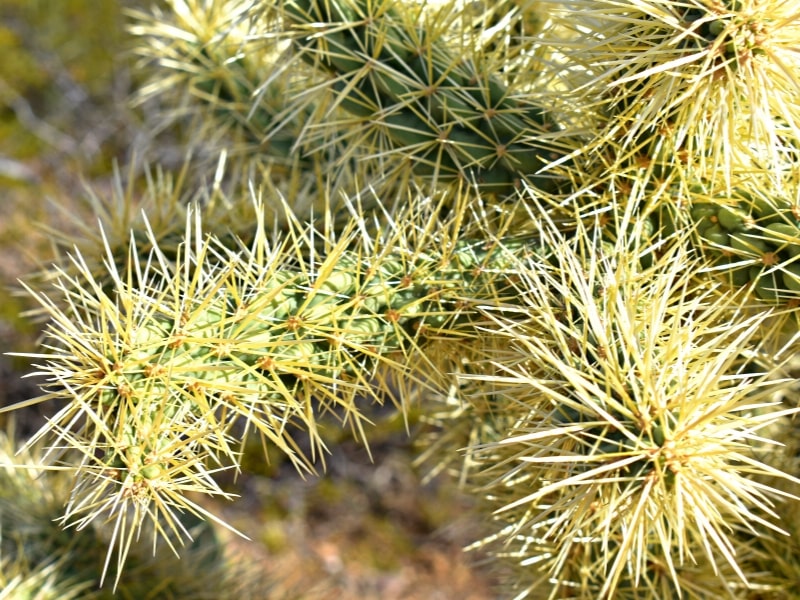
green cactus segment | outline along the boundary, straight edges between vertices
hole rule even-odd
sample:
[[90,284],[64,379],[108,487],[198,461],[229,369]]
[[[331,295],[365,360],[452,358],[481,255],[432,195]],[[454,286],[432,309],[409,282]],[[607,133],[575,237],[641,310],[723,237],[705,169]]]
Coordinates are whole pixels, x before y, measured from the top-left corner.
[[441,181],[464,179],[489,193],[506,194],[520,186],[523,179],[541,190],[556,191],[560,181],[553,173],[541,172],[546,165],[567,154],[553,139],[561,127],[544,108],[524,98],[516,97],[497,75],[485,72],[474,62],[455,55],[441,39],[422,25],[420,15],[412,9],[387,1],[337,0],[333,2],[310,0],[285,0],[284,9],[287,20],[306,37],[295,38],[305,59],[336,77],[333,86],[339,95],[339,106],[383,131],[391,151],[410,156],[418,173],[424,176],[434,175]]
[[756,296],[761,300],[772,303],[797,302],[800,298],[800,265],[797,261],[800,254],[800,223],[798,207],[792,201],[771,200],[737,190],[729,197],[712,198],[709,202],[696,203],[689,211],[692,224],[696,228],[698,244],[702,250],[712,256],[715,263],[713,270],[722,274],[728,283],[737,288],[751,286]]
[[[488,355],[465,380],[472,385],[466,404],[481,406],[491,392],[498,413],[511,422],[499,440],[475,439],[465,453],[478,465],[473,480],[498,524],[495,533],[484,540],[485,548],[516,571],[518,597],[543,591],[553,597],[607,598],[630,597],[624,591],[652,586],[656,573],[667,598],[673,590],[698,591],[697,554],[709,563],[702,576],[719,588],[730,573],[746,573],[747,545],[737,537],[757,519],[766,524],[772,492],[757,478],[775,470],[763,463],[741,460],[741,440],[757,429],[760,440],[770,439],[760,430],[781,422],[787,413],[775,408],[773,396],[785,384],[758,380],[751,372],[779,368],[750,363],[739,354],[757,344],[757,326],[768,322],[770,311],[762,311],[743,323],[730,320],[741,308],[738,299],[712,282],[698,283],[695,272],[707,261],[693,252],[687,237],[664,249],[646,268],[637,260],[650,240],[620,239],[606,257],[603,239],[583,233],[554,245],[553,261],[532,261],[520,271],[520,293],[514,305],[480,307],[494,325]],[[764,455],[778,451],[778,443],[764,447]],[[663,571],[648,571],[655,565],[671,565]]]
[[[0,460],[4,466],[0,471],[0,524],[4,533],[0,545],[0,586],[6,599],[69,600],[73,599],[112,600],[116,598],[148,598],[156,588],[163,596],[179,600],[229,597],[260,597],[254,570],[256,564],[245,561],[234,566],[226,556],[222,542],[210,523],[201,521],[195,514],[184,514],[177,517],[182,525],[192,536],[192,540],[179,549],[180,556],[170,551],[166,544],[157,544],[155,556],[150,527],[146,527],[138,541],[131,544],[127,559],[127,570],[124,574],[112,567],[104,574],[108,539],[114,537],[108,522],[102,521],[83,528],[64,530],[59,518],[73,491],[73,483],[69,470],[52,470],[42,443],[20,451],[4,432],[0,432]],[[115,577],[114,585],[99,589],[103,580]]]
[[299,258],[313,256],[310,238],[267,250],[264,236],[259,234],[252,248],[233,252],[213,237],[198,250],[189,240],[184,248],[196,248],[173,263],[158,255],[149,269],[127,269],[124,273],[139,273],[140,282],[115,274],[113,290],[99,284],[87,270],[61,284],[64,310],[41,294],[36,295],[51,316],[48,346],[54,350],[40,370],[52,395],[67,403],[46,428],[83,450],[92,466],[81,471],[77,498],[92,497],[92,502],[76,501],[74,512],[114,510],[119,497],[147,501],[169,494],[169,503],[181,505],[185,487],[214,494],[221,493],[206,472],[208,462],[237,465],[242,422],[301,469],[310,470],[324,446],[317,430],[317,416],[328,411],[363,435],[364,418],[358,406],[365,401],[383,401],[386,392],[374,383],[387,368],[408,379],[419,366],[414,359],[427,339],[461,340],[475,334],[469,322],[470,298],[503,300],[520,260],[539,250],[528,238],[498,243],[458,241],[447,252],[413,253],[407,249],[377,253],[342,245],[331,249],[325,261]]
[[[219,79],[208,78],[197,82],[196,93],[211,109],[216,120],[240,130],[253,147],[257,148],[260,156],[267,156],[277,164],[291,164],[297,161],[295,147],[306,115],[299,115],[288,124],[278,117],[285,108],[285,86],[280,82],[273,82],[263,90],[259,90],[260,80],[268,76],[268,72],[259,73],[245,64],[244,59],[234,61],[226,61],[223,67],[217,67],[220,72]],[[276,129],[277,123],[283,123],[282,128]]]
[[[791,140],[796,138],[797,106],[793,83],[786,87],[782,80],[796,80],[793,70],[784,68],[792,51],[771,35],[774,23],[788,24],[774,3],[709,1],[665,2],[658,0],[619,3],[612,0],[572,0],[573,8],[554,27],[564,27],[576,33],[576,48],[567,56],[566,65],[575,60],[586,66],[593,93],[585,109],[597,108],[599,131],[586,155],[610,151],[614,167],[601,164],[602,172],[628,172],[642,184],[657,189],[665,181],[683,181],[689,172],[730,184],[735,172],[770,170],[778,177],[792,159]],[[783,30],[784,40],[797,35]]]
[[203,138],[206,153],[213,138],[217,145],[224,136],[231,154],[242,155],[249,152],[249,158],[270,164],[272,176],[290,177],[298,168],[311,170],[315,161],[329,158],[330,151],[314,158],[296,150],[308,111],[295,111],[289,119],[284,116],[290,85],[286,78],[275,77],[280,47],[262,35],[270,20],[256,19],[242,3],[229,2],[205,4],[193,2],[189,6],[181,0],[167,0],[167,12],[156,9],[151,13],[132,11],[130,31],[141,39],[135,52],[148,61],[143,71],[149,80],[137,92],[139,103],[156,99],[161,103],[181,104],[182,110],[160,112],[161,126],[173,126],[188,115],[198,116],[198,126],[211,132]]
[[795,304],[800,300],[799,264],[800,248],[800,209],[794,200],[769,198],[761,194],[737,189],[728,194],[710,194],[702,184],[692,187],[691,194],[697,193],[704,200],[694,202],[683,217],[678,217],[668,208],[662,206],[658,212],[659,233],[662,238],[667,238],[688,227],[693,228],[695,244],[714,263],[707,270],[715,273],[735,289],[748,287],[758,299],[768,303]]

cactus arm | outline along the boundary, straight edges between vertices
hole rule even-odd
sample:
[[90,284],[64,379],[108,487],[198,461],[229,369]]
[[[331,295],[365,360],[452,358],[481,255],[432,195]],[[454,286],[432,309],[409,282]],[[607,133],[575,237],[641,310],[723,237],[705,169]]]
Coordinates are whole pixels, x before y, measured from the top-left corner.
[[[554,30],[568,30],[575,43],[565,47],[565,65],[585,64],[585,79],[576,99],[588,114],[594,110],[602,125],[590,146],[603,153],[612,141],[617,159],[610,169],[616,172],[638,170],[635,176],[641,183],[652,177],[656,181],[702,171],[709,178],[732,185],[737,171],[771,172],[776,177],[795,159],[794,141],[800,136],[797,70],[799,64],[794,41],[798,36],[798,24],[789,5],[778,2],[758,2],[731,0],[688,2],[589,0],[569,0],[553,11]],[[638,168],[644,159],[658,163],[652,173],[646,174]]]
[[561,128],[549,112],[525,95],[514,94],[497,75],[485,70],[478,63],[456,55],[437,35],[421,23],[421,16],[413,9],[387,1],[366,3],[355,0],[320,2],[313,0],[286,0],[282,6],[286,20],[297,33],[293,41],[306,61],[329,73],[335,80],[334,87],[341,96],[337,104],[360,119],[365,125],[383,131],[389,142],[388,152],[411,155],[418,172],[445,182],[460,178],[475,182],[485,192],[505,194],[521,186],[522,179],[541,190],[553,192],[558,188],[558,179],[551,173],[542,172],[547,164],[563,157],[566,152],[554,138]]
[[[552,260],[527,262],[521,267],[513,304],[482,305],[485,356],[476,360],[471,371],[460,375],[463,411],[471,434],[461,445],[472,464],[466,478],[484,500],[499,526],[482,544],[515,572],[508,587],[521,597],[539,592],[591,598],[633,598],[644,589],[709,594],[745,580],[755,583],[763,577],[750,549],[753,538],[771,539],[777,531],[772,515],[772,499],[782,495],[780,485],[766,487],[759,478],[770,475],[796,485],[794,471],[779,475],[771,464],[755,458],[782,451],[770,430],[797,412],[774,401],[774,394],[786,389],[780,365],[759,352],[770,311],[762,311],[740,319],[742,294],[732,294],[716,282],[696,276],[707,259],[693,251],[688,233],[661,250],[650,265],[637,260],[652,241],[621,234],[606,253],[601,235],[579,227],[578,235],[542,234]],[[763,454],[750,451],[764,443]],[[455,427],[446,419],[447,436]],[[618,219],[617,230],[627,231]]]
[[310,473],[325,451],[317,419],[330,412],[363,438],[366,421],[360,403],[384,400],[391,382],[437,386],[435,358],[424,355],[426,339],[468,340],[475,334],[469,322],[469,298],[501,300],[517,260],[538,248],[530,238],[492,243],[474,240],[453,242],[440,251],[428,243],[413,251],[406,235],[392,234],[381,240],[344,235],[317,260],[314,236],[298,232],[270,245],[261,225],[252,245],[232,250],[212,237],[204,238],[196,214],[188,220],[184,244],[172,260],[155,250],[146,262],[132,246],[128,268],[118,272],[110,256],[111,283],[97,281],[80,256],[74,258],[77,274],[64,274],[55,291],[58,301],[41,292],[32,292],[50,317],[39,373],[46,398],[64,403],[59,413],[35,437],[54,439],[53,447],[79,450],[75,489],[64,519],[84,525],[101,516],[117,520],[117,542],[121,565],[139,521],[153,519],[159,531],[181,535],[176,512],[206,513],[186,494],[192,492],[227,496],[212,478],[215,471],[238,465],[241,438],[254,433],[283,454],[297,468]]
[[[311,472],[325,451],[317,419],[322,412],[336,414],[363,438],[366,423],[360,402],[383,399],[383,381],[439,385],[434,343],[467,348],[466,342],[481,337],[480,347],[496,345],[493,323],[507,337],[525,329],[514,344],[556,336],[572,371],[607,359],[621,367],[635,368],[634,357],[609,355],[603,316],[593,303],[602,300],[596,252],[609,256],[644,256],[639,247],[650,248],[651,226],[637,219],[633,241],[620,234],[613,243],[581,230],[575,240],[595,239],[584,255],[567,254],[571,242],[564,236],[553,253],[554,240],[537,234],[518,238],[467,237],[460,240],[431,226],[429,217],[398,215],[394,231],[364,237],[356,223],[320,250],[311,233],[296,229],[279,242],[269,242],[261,223],[252,244],[234,249],[203,233],[199,221],[188,220],[184,244],[173,258],[156,252],[142,264],[134,247],[125,274],[112,268],[112,287],[97,282],[79,256],[75,260],[79,274],[65,277],[56,289],[61,301],[35,294],[52,318],[41,374],[46,392],[66,405],[38,437],[50,431],[57,447],[78,449],[83,457],[65,519],[85,525],[101,515],[117,520],[119,565],[124,559],[138,521],[154,519],[161,530],[181,535],[176,511],[204,512],[186,492],[226,495],[214,482],[213,471],[237,465],[240,438],[253,431],[300,469]],[[586,410],[568,398],[551,419],[555,432],[596,434],[581,419]],[[572,293],[561,278],[566,265],[591,297],[569,310]],[[486,368],[468,374],[468,379],[502,382],[490,365],[530,364],[524,360],[492,361],[490,353]],[[545,302],[538,322],[525,317],[532,301]],[[482,413],[483,392],[479,387],[468,414]],[[629,558],[619,552],[612,570],[616,578]],[[421,219],[426,233],[413,237],[415,219]],[[504,440],[509,433],[477,423]],[[736,213],[720,218],[729,225],[737,223]],[[549,276],[536,284],[532,272]],[[616,427],[624,419],[609,412]],[[657,265],[643,268],[658,272],[666,258]],[[588,267],[588,284],[578,277]],[[126,520],[128,508],[134,508],[134,520]],[[627,445],[626,439],[608,438],[615,443]],[[547,332],[548,323],[560,332]]]

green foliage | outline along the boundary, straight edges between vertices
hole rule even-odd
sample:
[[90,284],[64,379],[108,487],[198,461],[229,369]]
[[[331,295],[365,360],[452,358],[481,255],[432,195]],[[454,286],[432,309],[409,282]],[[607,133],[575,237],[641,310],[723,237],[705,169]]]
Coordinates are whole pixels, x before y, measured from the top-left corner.
[[[254,2],[172,0],[166,9],[133,14],[143,68],[151,73],[139,99],[161,105],[163,126],[198,123],[192,146],[220,156],[211,182],[184,204],[195,179],[154,177],[145,206],[155,217],[133,215],[131,193],[118,189],[113,208],[94,200],[104,231],[60,246],[77,248],[30,288],[48,320],[38,370],[44,399],[58,399],[60,410],[32,440],[48,440],[75,477],[63,521],[85,529],[102,520],[113,524],[106,565],[131,563],[140,526],[166,541],[186,535],[182,513],[217,520],[197,496],[230,496],[214,475],[239,468],[253,433],[270,456],[279,453],[303,474],[325,465],[325,425],[352,429],[358,440],[370,441],[367,406],[390,399],[405,418],[413,406],[433,428],[419,459],[432,473],[453,472],[475,497],[491,531],[476,543],[509,573],[501,592],[521,598],[797,598],[797,548],[784,534],[797,531],[798,475],[794,418],[800,241],[797,178],[800,62],[796,54],[797,23],[784,2],[765,0],[498,2],[481,12],[455,2],[292,0]],[[227,176],[235,192],[221,192]]]

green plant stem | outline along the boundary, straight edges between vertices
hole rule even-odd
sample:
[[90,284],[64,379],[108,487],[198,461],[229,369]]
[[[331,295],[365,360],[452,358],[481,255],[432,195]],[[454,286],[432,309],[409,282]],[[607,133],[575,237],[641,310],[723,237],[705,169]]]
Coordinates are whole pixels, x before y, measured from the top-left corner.
[[[297,232],[272,245],[260,227],[253,245],[233,251],[214,238],[204,239],[192,224],[174,262],[156,249],[146,262],[140,262],[136,248],[131,248],[128,268],[110,273],[113,285],[97,281],[80,256],[75,259],[78,275],[63,274],[54,300],[42,293],[34,293],[50,317],[39,375],[45,378],[43,399],[56,398],[63,407],[34,439],[56,437],[55,447],[77,449],[84,462],[76,466],[77,482],[65,519],[86,524],[105,512],[124,520],[124,506],[134,503],[137,516],[119,527],[147,518],[160,519],[159,530],[181,532],[173,509],[204,512],[187,497],[187,491],[225,495],[212,479],[213,470],[239,465],[239,445],[254,432],[301,470],[312,471],[325,450],[317,417],[328,412],[365,440],[363,405],[394,393],[404,402],[412,385],[438,386],[435,359],[423,350],[429,340],[467,341],[476,335],[469,311],[473,300],[505,302],[519,260],[541,251],[533,239],[452,242],[432,248],[425,244],[416,250],[405,234],[373,239],[346,236],[328,246],[318,260],[315,237]],[[126,530],[118,542],[123,555],[133,535]]]
[[369,126],[383,133],[392,152],[410,156],[416,173],[443,182],[459,179],[476,184],[484,192],[504,195],[521,188],[523,180],[544,192],[555,192],[565,183],[552,172],[545,172],[546,165],[564,157],[566,152],[556,139],[560,126],[545,108],[530,100],[530,94],[518,96],[496,75],[479,63],[452,51],[429,24],[422,22],[418,10],[387,1],[337,0],[333,2],[319,2],[315,0],[286,0],[283,4],[284,16],[296,33],[294,43],[304,60],[334,76],[333,88],[338,95],[337,104]]
[[705,185],[697,184],[690,189],[694,201],[683,211],[679,212],[665,204],[659,210],[663,235],[669,235],[678,230],[695,230],[694,243],[714,264],[708,270],[718,274],[730,285],[737,289],[749,286],[756,298],[767,303],[797,306],[800,296],[800,209],[796,201],[755,190],[735,189],[731,192],[710,193]]

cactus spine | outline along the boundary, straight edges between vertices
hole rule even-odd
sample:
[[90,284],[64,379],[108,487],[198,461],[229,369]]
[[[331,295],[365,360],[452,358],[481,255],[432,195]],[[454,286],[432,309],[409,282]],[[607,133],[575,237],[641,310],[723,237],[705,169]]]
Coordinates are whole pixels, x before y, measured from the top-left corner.
[[[769,465],[740,455],[740,443],[753,432],[774,426],[794,411],[774,410],[769,397],[783,385],[750,373],[774,368],[742,355],[740,349],[757,338],[764,312],[731,326],[729,320],[738,303],[716,285],[706,287],[690,280],[695,274],[686,244],[675,245],[648,267],[639,266],[636,248],[618,242],[613,252],[601,252],[601,239],[583,234],[575,240],[548,240],[556,260],[527,264],[515,306],[487,306],[481,309],[505,343],[498,343],[484,361],[504,366],[499,373],[484,369],[471,377],[477,397],[471,404],[479,405],[481,392],[489,385],[507,412],[507,428],[499,439],[483,439],[472,458],[480,464],[475,479],[484,487],[499,528],[484,543],[506,557],[519,560],[513,584],[521,596],[542,597],[561,592],[577,598],[635,598],[641,589],[707,594],[722,584],[718,573],[727,572],[724,586],[742,591],[761,577],[750,551],[756,521],[766,528],[774,526],[764,519],[779,491],[766,489],[750,479],[751,469],[765,476],[774,472]],[[714,516],[705,512],[711,495],[716,496]],[[690,317],[696,325],[689,330],[680,325]],[[681,557],[703,556],[701,565]],[[653,565],[669,565],[668,574]]]

